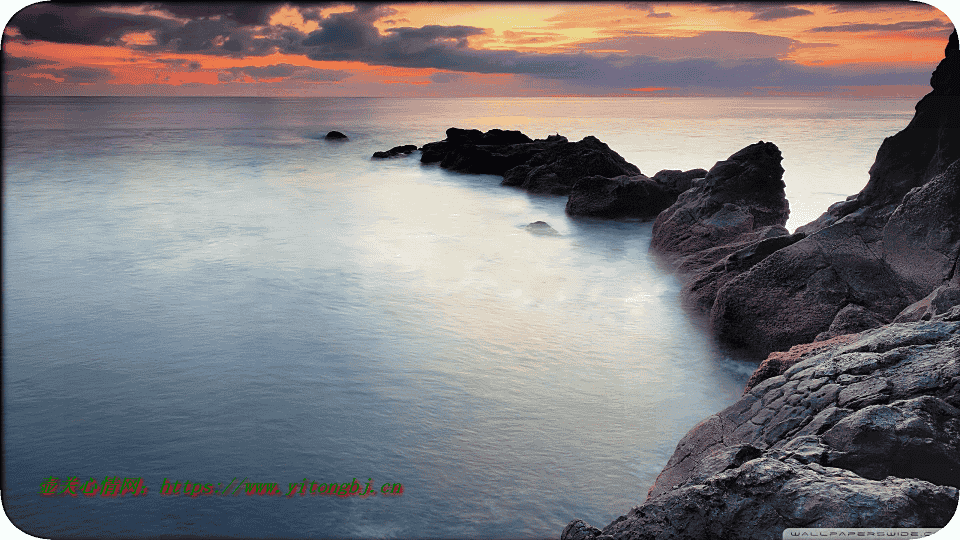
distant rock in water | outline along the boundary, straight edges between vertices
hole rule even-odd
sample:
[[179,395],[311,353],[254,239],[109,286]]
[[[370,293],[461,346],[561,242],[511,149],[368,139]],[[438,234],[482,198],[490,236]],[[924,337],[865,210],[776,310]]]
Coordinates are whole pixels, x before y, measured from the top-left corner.
[[530,192],[563,195],[569,194],[575,183],[585,177],[597,175],[610,178],[623,175],[639,175],[640,171],[595,137],[589,136],[573,144],[560,135],[552,135],[544,139],[533,140],[521,132],[495,129],[485,132],[450,127],[445,140],[425,144],[422,149],[421,163],[438,163],[442,168],[466,173],[499,175],[504,177],[502,185],[520,187]]
[[554,229],[547,223],[543,221],[536,221],[523,227],[527,230],[532,233],[540,235],[559,236],[559,233]]
[[338,131],[329,131],[325,136],[325,140],[348,140],[349,138],[344,134]]
[[372,157],[379,159],[397,157],[404,157],[412,153],[418,149],[415,145],[403,145],[394,147],[389,150],[375,152]]

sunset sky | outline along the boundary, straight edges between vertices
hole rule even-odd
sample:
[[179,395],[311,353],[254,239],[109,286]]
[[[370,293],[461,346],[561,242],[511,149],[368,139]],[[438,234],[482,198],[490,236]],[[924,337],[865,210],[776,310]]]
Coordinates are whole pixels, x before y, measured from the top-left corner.
[[159,3],[133,4],[33,4],[13,14],[3,32],[4,95],[307,96],[518,96],[729,95],[921,96],[929,90],[929,76],[941,58],[953,23],[939,8],[919,3],[647,3],[359,3]]

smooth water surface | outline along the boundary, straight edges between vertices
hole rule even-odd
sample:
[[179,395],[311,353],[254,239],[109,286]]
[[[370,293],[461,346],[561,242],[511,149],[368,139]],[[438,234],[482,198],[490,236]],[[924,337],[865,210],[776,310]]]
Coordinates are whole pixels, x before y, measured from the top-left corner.
[[[782,148],[794,228],[817,217],[830,204],[862,189],[880,141],[905,126],[912,113],[912,101],[677,99],[481,99],[7,98],[4,108],[3,307],[4,503],[13,523],[37,536],[408,537],[480,538],[555,537],[572,518],[602,526],[641,502],[679,440],[695,423],[735,401],[756,363],[721,348],[679,304],[679,281],[648,254],[652,223],[569,218],[564,197],[538,196],[499,186],[499,177],[458,174],[419,164],[418,157],[371,161],[373,151],[442,139],[446,127],[519,129],[538,139],[558,131],[573,141],[593,134],[650,176],[661,169],[705,168],[762,138]],[[403,495],[370,497],[160,496],[163,479],[224,486],[239,478],[288,486],[294,482],[402,483]],[[141,477],[151,492],[143,496],[41,498],[40,483],[49,478]],[[334,128],[350,135],[348,142],[325,141],[323,135]],[[553,232],[526,228],[533,221],[549,222]]]

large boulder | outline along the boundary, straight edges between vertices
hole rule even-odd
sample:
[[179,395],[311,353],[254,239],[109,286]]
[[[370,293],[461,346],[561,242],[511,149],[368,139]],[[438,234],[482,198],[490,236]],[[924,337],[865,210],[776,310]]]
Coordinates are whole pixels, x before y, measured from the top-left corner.
[[671,538],[774,538],[790,527],[943,527],[957,511],[960,482],[960,320],[960,308],[947,315],[916,323],[891,324],[848,338],[824,342],[794,365],[750,388],[738,402],[698,424],[683,439],[650,490],[645,502],[601,530],[576,519],[565,529],[562,538],[604,539]]
[[760,141],[739,151],[726,160],[719,162],[701,179],[694,180],[681,177],[672,171],[661,171],[663,181],[671,181],[679,188],[686,188],[671,206],[659,214],[654,225],[651,248],[676,266],[686,280],[683,296],[685,303],[701,311],[709,312],[722,285],[759,262],[777,250],[799,240],[802,236],[791,236],[784,226],[789,216],[789,206],[785,196],[781,153],[774,143]]
[[748,146],[712,167],[704,179],[694,182],[691,188],[683,192],[674,204],[662,212],[655,221],[651,247],[672,259],[681,259],[724,244],[729,244],[763,227],[784,225],[789,217],[789,209],[784,190],[782,156],[775,144],[761,141]]

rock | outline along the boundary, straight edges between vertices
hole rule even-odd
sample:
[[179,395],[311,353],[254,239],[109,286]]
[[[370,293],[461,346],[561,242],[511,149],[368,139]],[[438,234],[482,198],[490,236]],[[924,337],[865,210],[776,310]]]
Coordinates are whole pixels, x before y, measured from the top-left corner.
[[573,144],[560,135],[552,135],[544,139],[532,140],[521,132],[495,129],[485,132],[450,127],[445,140],[423,145],[421,163],[439,162],[442,168],[471,174],[490,174],[504,176],[503,185],[517,186],[535,193],[569,194],[574,184],[584,177],[597,175],[609,178],[624,175],[639,175],[640,171],[595,137],[589,136]]
[[[960,259],[960,158],[921,186],[909,191],[891,215],[882,231],[882,257],[903,285],[916,299],[925,296],[945,282],[956,276]],[[960,98],[954,105],[960,109]],[[955,135],[960,139],[960,129]]]
[[847,215],[868,206],[872,213],[882,214],[891,212],[910,190],[923,185],[960,157],[960,65],[960,51],[957,47],[956,29],[949,38],[944,57],[931,76],[932,91],[918,102],[914,118],[904,130],[884,140],[871,169],[869,182],[860,193],[832,206],[824,215],[801,229],[809,234],[828,226]]
[[571,523],[561,536],[561,540],[598,540],[606,538],[630,540],[683,539],[722,539],[733,538],[746,540],[780,538],[785,529],[794,527],[841,528],[866,527],[944,527],[956,509],[956,489],[916,480],[889,478],[882,481],[868,480],[841,469],[759,457],[739,467],[713,475],[702,483],[673,491],[635,508],[595,534],[595,528],[580,521]]
[[895,323],[906,322],[914,322],[922,320],[930,320],[935,317],[946,313],[953,307],[960,305],[960,286],[956,283],[946,283],[932,291],[929,295],[904,309],[894,320]]
[[785,196],[781,153],[774,143],[762,141],[746,147],[713,167],[703,180],[681,194],[675,203],[657,217],[653,230],[652,248],[674,259],[685,257],[717,246],[734,242],[741,236],[761,228],[774,225],[783,226],[789,216],[789,207]]
[[707,172],[702,169],[695,169],[690,171],[662,170],[651,179],[643,175],[609,177],[597,176],[587,176],[578,181],[572,188],[566,207],[566,212],[571,215],[578,215],[611,218],[637,218],[647,220],[656,218],[659,213],[674,203],[678,195],[690,187],[694,179],[703,178]]
[[942,527],[956,514],[960,481],[960,321],[934,320],[885,326],[790,351],[801,360],[777,375],[765,379],[749,389],[739,401],[695,426],[682,440],[642,504],[600,530],[579,521],[569,525],[560,538],[774,538],[790,527]]
[[382,158],[405,157],[418,149],[415,145],[403,145],[394,147],[389,150],[375,152],[372,157],[373,158],[384,159]]
[[776,251],[801,239],[803,235],[791,236],[784,226],[789,215],[789,208],[784,191],[782,157],[776,145],[762,141],[743,149],[715,165],[703,179],[694,179],[695,171],[679,174],[675,171],[661,171],[658,175],[677,189],[689,186],[670,207],[659,214],[654,224],[651,248],[676,266],[686,280],[683,295],[685,304],[709,313],[721,286]]
[[550,236],[559,236],[559,233],[554,229],[547,223],[542,221],[537,221],[529,224],[525,226],[525,229],[534,234]]
[[829,327],[827,331],[822,332],[815,337],[814,342],[819,342],[839,336],[858,333],[864,330],[881,326],[887,322],[879,317],[874,313],[859,305],[851,303],[838,311]]
[[960,257],[960,166],[958,162],[930,180],[927,184],[908,193],[903,202],[882,221],[866,207],[844,217],[793,244],[778,251],[720,288],[711,312],[711,325],[720,338],[728,342],[744,344],[762,354],[785,349],[793,345],[879,326],[893,320],[907,307],[956,275],[957,262]]
[[957,275],[960,252],[960,54],[952,37],[945,56],[930,81],[934,89],[917,104],[915,117],[903,131],[886,139],[878,152],[867,186],[857,195],[836,204],[815,221],[796,230],[806,237],[781,249],[718,288],[710,314],[711,324],[721,340],[749,347],[762,356],[799,344],[889,323],[905,309]]
[[761,382],[769,378],[783,374],[786,370],[801,361],[829,347],[850,342],[858,338],[860,334],[849,334],[837,336],[823,341],[792,346],[787,352],[773,352],[761,363],[748,380],[745,386],[744,395]]
[[676,170],[662,170],[657,173],[651,178],[656,182],[662,185],[668,193],[678,195],[683,192],[692,187],[693,181],[704,178],[707,175],[708,171],[699,168],[686,171]]
[[578,181],[588,176],[600,176],[610,178],[621,176],[633,176],[641,174],[637,167],[627,162],[605,144],[591,135],[575,143],[564,140],[557,140],[550,144],[544,145],[543,150],[533,155],[529,160],[506,171],[501,184],[507,186],[517,186],[534,193],[546,193],[567,196]]
[[[862,230],[857,224],[848,221],[844,220],[779,250],[748,270],[725,283],[718,291],[710,316],[712,328],[721,340],[746,346],[762,356],[799,344],[813,341],[823,332],[828,332],[841,310],[852,304],[860,306],[875,315],[874,321],[889,322],[912,300],[898,283],[895,276],[860,234]],[[860,322],[870,320],[861,314]]]
[[325,136],[325,140],[339,140],[343,141],[348,140],[348,137],[344,134],[338,131],[329,131]]
[[575,215],[614,218],[629,218],[652,219],[677,199],[666,192],[662,185],[643,175],[635,176],[619,176],[612,178],[600,176],[588,176],[581,179],[572,187],[566,206],[566,214]]

